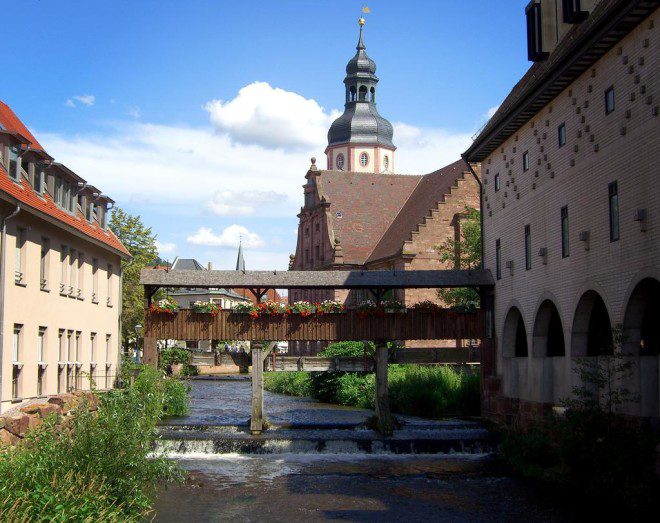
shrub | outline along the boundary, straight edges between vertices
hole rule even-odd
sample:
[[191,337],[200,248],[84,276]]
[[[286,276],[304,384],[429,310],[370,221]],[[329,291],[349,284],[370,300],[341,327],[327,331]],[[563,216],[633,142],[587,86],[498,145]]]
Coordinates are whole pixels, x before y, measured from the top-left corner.
[[63,425],[57,425],[54,418],[49,419],[40,427],[28,432],[21,446],[0,449],[0,520],[9,521],[141,521],[151,510],[151,495],[158,482],[176,480],[181,477],[174,464],[161,455],[152,455],[156,424],[166,410],[166,383],[160,371],[145,366],[131,385],[122,390],[110,391],[100,396],[99,410],[93,414],[82,408]]
[[[324,357],[360,357],[365,356],[364,342],[348,341],[343,341],[330,344],[317,355]],[[369,356],[373,355],[375,348],[374,342],[368,342],[367,345],[366,355]]]
[[[595,409],[570,412],[566,418],[551,417],[537,422],[526,428],[512,427],[504,431],[500,448],[500,455],[513,470],[525,477],[537,479],[564,490],[569,494],[579,493],[594,502],[591,506],[601,506],[605,511],[620,509],[642,511],[657,501],[655,494],[659,491],[660,484],[654,476],[655,447],[658,442],[649,430],[643,429],[633,421],[611,416],[607,413]],[[579,499],[581,505],[586,499]]]
[[166,370],[171,364],[186,364],[190,362],[190,351],[176,347],[171,348],[166,348],[159,351],[159,368]]
[[174,417],[187,415],[189,411],[189,394],[191,389],[190,386],[176,379],[167,378],[164,382],[165,387],[164,392],[163,417]]
[[264,383],[265,389],[272,392],[295,396],[310,396],[311,393],[309,377],[309,373],[305,372],[269,372],[264,374]]

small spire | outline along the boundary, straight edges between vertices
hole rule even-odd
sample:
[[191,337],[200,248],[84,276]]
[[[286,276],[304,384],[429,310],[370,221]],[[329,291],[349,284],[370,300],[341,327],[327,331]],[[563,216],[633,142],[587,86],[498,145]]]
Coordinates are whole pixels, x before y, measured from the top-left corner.
[[366,48],[363,41],[363,27],[365,23],[365,19],[361,17],[360,17],[358,21],[359,27],[359,40],[356,48],[358,51],[361,50],[365,50]]
[[242,243],[242,237],[243,236],[239,237],[239,244],[236,268],[237,271],[245,271],[245,262],[243,254]]

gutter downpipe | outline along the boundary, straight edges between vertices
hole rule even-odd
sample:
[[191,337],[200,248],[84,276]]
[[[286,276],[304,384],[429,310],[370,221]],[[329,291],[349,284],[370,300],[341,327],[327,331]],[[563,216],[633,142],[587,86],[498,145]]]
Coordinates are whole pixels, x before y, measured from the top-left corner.
[[3,374],[3,359],[4,337],[5,313],[6,262],[7,255],[6,252],[6,244],[7,222],[19,214],[21,208],[19,204],[16,204],[16,209],[8,215],[2,218],[0,252],[0,407],[1,409]]

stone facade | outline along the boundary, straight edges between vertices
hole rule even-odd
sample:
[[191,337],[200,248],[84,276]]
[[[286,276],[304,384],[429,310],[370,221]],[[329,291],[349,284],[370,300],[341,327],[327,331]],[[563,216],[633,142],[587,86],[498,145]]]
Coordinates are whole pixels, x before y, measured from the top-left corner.
[[[596,360],[614,349],[617,327],[623,328],[623,352],[634,364],[634,376],[623,385],[640,394],[641,402],[621,406],[622,413],[658,419],[660,412],[660,221],[660,189],[656,181],[660,150],[657,90],[659,41],[657,31],[658,10],[638,21],[598,59],[583,66],[584,70],[521,125],[498,139],[495,129],[514,114],[528,78],[542,78],[553,60],[556,68],[590,46],[586,35],[603,19],[614,25],[602,28],[601,38],[634,20],[630,4],[595,1],[584,24],[561,29],[567,40],[553,45],[552,50],[567,56],[556,58],[551,52],[546,66],[535,63],[464,157],[470,161],[482,161],[485,265],[496,277],[494,322],[496,349],[495,368],[484,376],[485,414],[499,419],[542,412],[571,396],[573,387],[582,385],[575,370],[578,357]],[[539,86],[533,95],[539,97],[548,84]],[[584,39],[580,48],[568,51],[568,47]]]

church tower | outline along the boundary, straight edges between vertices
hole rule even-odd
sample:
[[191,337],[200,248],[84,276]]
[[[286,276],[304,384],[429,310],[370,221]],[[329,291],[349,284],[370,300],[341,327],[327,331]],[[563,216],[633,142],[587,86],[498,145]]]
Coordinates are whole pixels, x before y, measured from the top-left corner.
[[374,173],[393,173],[395,165],[394,160],[395,147],[392,141],[393,131],[391,123],[379,114],[376,107],[377,88],[378,78],[375,74],[376,70],[376,63],[366,55],[363,39],[364,18],[359,18],[359,37],[356,54],[346,65],[345,90],[345,109],[343,114],[333,122],[328,133],[328,145],[325,151],[327,158],[327,169]]

